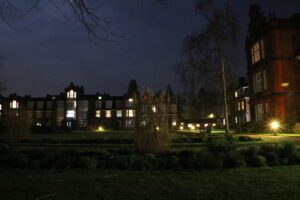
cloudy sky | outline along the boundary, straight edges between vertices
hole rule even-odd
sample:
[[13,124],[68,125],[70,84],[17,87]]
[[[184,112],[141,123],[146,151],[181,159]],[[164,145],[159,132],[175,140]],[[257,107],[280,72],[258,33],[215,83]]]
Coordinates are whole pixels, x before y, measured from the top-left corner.
[[[152,0],[102,0],[102,5],[97,11],[98,15],[114,22],[111,26],[114,32],[124,36],[117,42],[110,42],[90,40],[85,29],[72,18],[72,14],[68,8],[64,7],[58,9],[50,5],[48,1],[43,1],[39,4],[37,9],[32,10],[28,15],[21,17],[12,14],[8,16],[10,26],[0,20],[0,55],[5,57],[2,68],[0,68],[0,79],[4,80],[6,88],[5,95],[15,92],[21,95],[28,94],[35,96],[43,96],[48,93],[53,94],[61,92],[72,81],[76,84],[84,86],[87,93],[104,92],[119,96],[125,92],[130,79],[136,79],[140,88],[150,87],[157,90],[163,88],[170,83],[175,91],[182,93],[183,89],[174,72],[173,67],[182,57],[181,49],[183,40],[186,36],[201,30],[203,26],[201,19],[195,12],[193,6],[193,0],[168,0],[166,5],[161,5]],[[299,11],[300,0],[229,0],[238,15],[241,25],[239,43],[237,48],[239,63],[236,67],[236,74],[245,76],[246,70],[245,58],[243,46],[249,21],[248,16],[249,4],[260,4],[267,17],[270,11],[275,11],[278,17],[287,17]]]

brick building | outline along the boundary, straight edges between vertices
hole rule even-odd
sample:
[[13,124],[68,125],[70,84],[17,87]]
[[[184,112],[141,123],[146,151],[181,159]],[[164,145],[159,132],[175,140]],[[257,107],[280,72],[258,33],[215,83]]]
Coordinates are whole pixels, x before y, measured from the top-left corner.
[[[72,82],[64,91],[64,92],[58,95],[48,95],[45,97],[37,97],[25,96],[23,97],[13,94],[8,97],[4,97],[0,96],[0,116],[3,122],[11,116],[18,116],[23,111],[25,111],[33,126],[39,126],[55,128],[60,127],[67,127],[75,129],[87,129],[85,128],[96,129],[100,126],[103,126],[107,128],[124,129],[130,129],[135,127],[136,121],[136,112],[134,99],[126,95],[120,96],[111,96],[107,94],[85,94],[83,87],[75,86]],[[178,115],[176,100],[172,99],[169,105],[165,105],[166,107],[163,114],[167,116],[170,123],[170,128],[177,121]]]
[[267,19],[258,5],[252,5],[249,14],[251,21],[249,25],[247,38],[245,48],[247,54],[248,64],[248,74],[250,93],[251,116],[252,120],[261,121],[272,119],[278,119],[284,121],[300,121],[300,62],[299,58],[300,48],[300,13],[284,19],[276,17],[273,12]]

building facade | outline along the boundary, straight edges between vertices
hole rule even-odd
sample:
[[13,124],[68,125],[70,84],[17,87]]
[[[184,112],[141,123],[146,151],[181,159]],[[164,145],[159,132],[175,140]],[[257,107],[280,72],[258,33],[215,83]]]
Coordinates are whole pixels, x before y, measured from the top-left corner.
[[251,121],[250,112],[250,104],[249,91],[249,87],[247,83],[242,83],[244,84],[240,84],[239,87],[236,88],[234,92],[233,97],[231,112],[231,125],[233,125],[233,127],[239,127],[246,123]]
[[249,25],[248,36],[246,41],[245,50],[247,55],[248,69],[248,76],[250,93],[251,117],[253,121],[263,121],[271,119],[276,119],[284,121],[300,121],[300,65],[299,61],[300,39],[300,13],[285,19],[278,18],[272,13],[269,18],[265,17],[259,6],[252,4],[249,15],[251,20]]
[[[98,127],[113,129],[131,129],[136,127],[136,117],[135,100],[127,95],[119,96],[111,96],[107,94],[85,94],[83,87],[75,86],[72,82],[64,91],[64,92],[58,95],[48,95],[45,97],[37,97],[25,96],[23,97],[13,94],[8,97],[0,97],[0,116],[3,122],[11,116],[17,116],[21,113],[26,113],[26,115],[30,120],[33,126],[50,127],[50,128],[67,127],[74,129],[98,129]],[[169,118],[170,124],[170,128],[172,123],[176,122],[178,118],[178,111],[176,101],[172,100],[163,114]]]

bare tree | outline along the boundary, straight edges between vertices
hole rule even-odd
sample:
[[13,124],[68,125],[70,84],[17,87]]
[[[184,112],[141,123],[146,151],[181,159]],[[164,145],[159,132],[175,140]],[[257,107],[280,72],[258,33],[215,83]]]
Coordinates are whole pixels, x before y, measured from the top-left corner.
[[136,146],[138,151],[144,153],[161,153],[169,151],[171,146],[171,137],[169,131],[169,125],[168,120],[167,109],[169,105],[170,98],[166,92],[161,92],[154,96],[152,89],[148,89],[140,95],[135,98],[136,104],[136,125],[137,129],[136,142]]
[[99,3],[96,5],[94,0],[93,2],[85,0],[49,0],[47,1],[35,0],[23,2],[12,0],[0,0],[0,17],[6,24],[10,25],[9,17],[13,14],[19,17],[23,17],[29,14],[34,9],[38,8],[39,4],[46,2],[48,3],[63,13],[68,9],[70,10],[73,15],[73,18],[85,28],[89,36],[91,36],[101,40],[110,41],[115,41],[123,37],[122,35],[118,34],[112,30],[111,26],[113,22],[103,17],[98,15],[98,11],[102,4]]
[[204,29],[200,33],[188,36],[184,42],[184,51],[187,59],[181,63],[177,65],[177,71],[180,72],[182,79],[185,83],[195,87],[195,84],[208,86],[214,88],[215,91],[221,90],[223,94],[224,113],[226,125],[226,133],[230,132],[229,131],[228,109],[227,100],[227,88],[226,77],[229,69],[225,67],[227,56],[231,46],[235,43],[237,35],[238,22],[235,14],[228,4],[225,6],[220,8],[215,6],[212,0],[197,0],[195,4],[197,13],[201,16],[205,25]]

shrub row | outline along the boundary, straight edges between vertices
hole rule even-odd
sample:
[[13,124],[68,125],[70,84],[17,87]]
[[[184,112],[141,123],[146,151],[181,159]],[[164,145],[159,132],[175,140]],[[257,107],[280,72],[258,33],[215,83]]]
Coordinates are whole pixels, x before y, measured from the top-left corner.
[[40,151],[24,152],[18,152],[2,146],[0,149],[0,167],[28,168],[41,169],[59,169],[78,168],[97,169],[95,168],[106,169],[143,170],[166,169],[208,169],[221,168],[252,167],[300,164],[300,155],[294,144],[288,143],[277,146],[264,145],[259,148],[250,147],[237,151],[234,143],[228,142],[224,143],[220,139],[219,143],[215,141],[208,144],[206,149],[201,151],[187,151],[173,152],[161,155],[147,154],[140,154],[130,151],[125,152],[115,151],[90,152],[80,153],[75,151],[53,152]]
[[[87,139],[89,138],[83,139],[61,139],[63,140],[56,139],[47,138],[43,139],[23,139],[18,142],[23,143],[37,143],[58,144],[133,144],[135,140],[131,139],[123,139],[103,138],[97,138]],[[180,138],[172,139],[172,143],[199,143],[210,142],[224,137],[220,136],[210,136],[208,137],[187,138]],[[242,142],[251,141],[259,141],[262,139],[260,138],[254,138],[246,136],[236,136],[238,137],[234,137],[234,140]],[[2,139],[1,138],[0,143],[6,143],[9,141]]]

